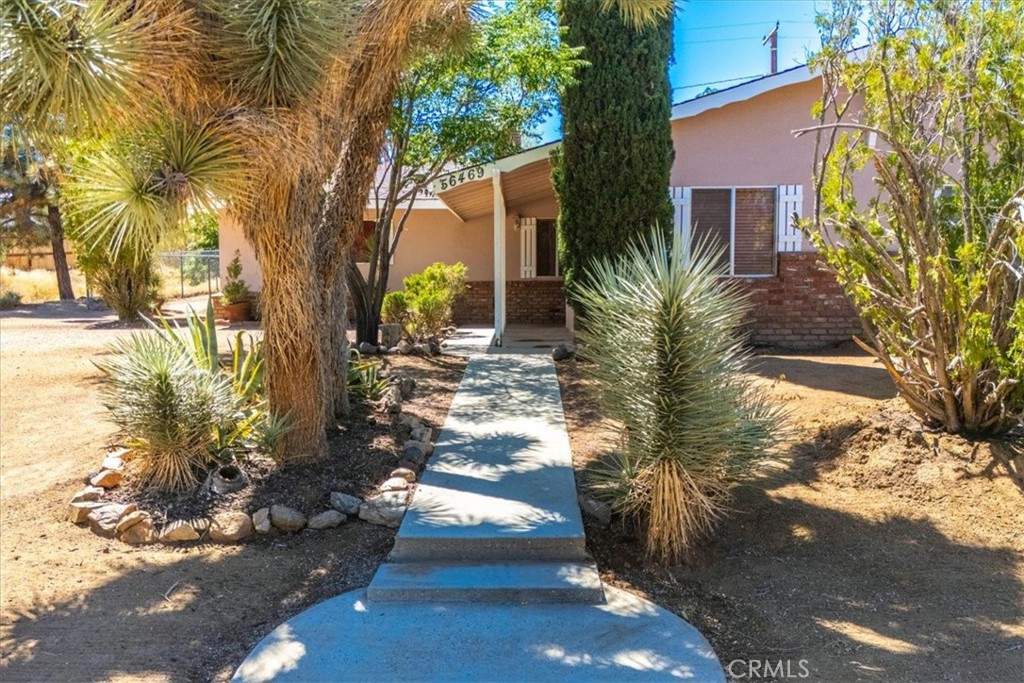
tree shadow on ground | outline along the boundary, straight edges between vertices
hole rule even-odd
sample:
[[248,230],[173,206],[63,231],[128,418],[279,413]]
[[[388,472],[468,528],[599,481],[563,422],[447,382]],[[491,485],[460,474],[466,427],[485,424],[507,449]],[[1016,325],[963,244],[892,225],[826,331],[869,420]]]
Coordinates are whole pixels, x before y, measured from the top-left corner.
[[776,379],[783,374],[788,382],[813,389],[854,395],[872,399],[882,400],[892,398],[897,394],[886,369],[876,365],[867,366],[831,363],[826,355],[816,359],[768,356],[756,356],[750,364],[749,371],[767,379]]
[[[351,524],[326,532],[305,531],[297,535],[261,540],[215,554],[188,554],[171,563],[145,563],[68,602],[20,612],[4,627],[4,656],[0,674],[4,681],[87,681],[117,679],[134,680],[210,681],[226,679],[257,641],[284,620],[323,599],[366,585],[392,545],[394,531],[367,524]],[[353,563],[353,552],[361,559]]]
[[[922,683],[941,680],[1019,681],[1024,673],[1024,588],[1021,553],[1010,543],[982,545],[949,537],[925,514],[878,513],[873,509],[852,510],[834,497],[846,495],[821,481],[842,449],[841,444],[859,428],[854,422],[839,425],[820,438],[793,445],[789,457],[734,493],[731,515],[718,527],[714,541],[688,566],[664,569],[644,566],[641,545],[632,530],[621,526],[604,529],[588,527],[588,545],[603,569],[611,571],[613,581],[639,591],[689,620],[711,640],[724,664],[734,660],[806,660],[812,679],[831,681],[883,680]],[[793,485],[811,488],[797,493]]]

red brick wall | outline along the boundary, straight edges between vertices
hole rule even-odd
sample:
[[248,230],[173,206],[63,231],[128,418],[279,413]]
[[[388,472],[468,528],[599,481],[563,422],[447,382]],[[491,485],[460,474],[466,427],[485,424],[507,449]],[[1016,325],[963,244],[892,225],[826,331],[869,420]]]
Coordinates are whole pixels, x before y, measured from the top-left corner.
[[749,319],[750,341],[756,345],[768,345],[789,348],[810,348],[826,346],[849,340],[852,335],[863,333],[860,320],[853,307],[832,274],[822,269],[815,253],[780,253],[777,277],[761,278],[738,278],[742,288],[749,293],[751,312]]
[[[508,324],[520,324],[565,325],[565,302],[562,282],[555,280],[514,280],[506,282],[506,319]],[[468,283],[467,293],[454,307],[453,314],[456,324],[493,324],[493,281],[473,281]]]
[[[808,348],[823,347],[849,340],[852,335],[862,333],[859,318],[832,274],[820,268],[815,253],[781,253],[779,257],[778,276],[762,278],[737,278],[736,282],[749,294],[751,309],[748,326],[751,344],[787,348]],[[509,324],[564,324],[564,294],[561,282],[545,280],[507,281],[507,320]],[[455,307],[454,315],[456,324],[493,324],[493,283],[489,281],[469,282],[467,294]]]

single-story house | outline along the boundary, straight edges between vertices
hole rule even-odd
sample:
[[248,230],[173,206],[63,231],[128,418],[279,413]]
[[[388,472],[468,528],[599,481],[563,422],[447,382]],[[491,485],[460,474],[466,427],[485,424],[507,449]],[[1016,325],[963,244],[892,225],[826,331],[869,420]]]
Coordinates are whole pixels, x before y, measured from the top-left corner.
[[[813,135],[795,138],[791,131],[813,124],[810,110],[822,91],[820,77],[804,65],[673,105],[671,126],[676,152],[668,191],[675,207],[675,232],[689,240],[695,231],[715,233],[728,244],[729,274],[747,290],[753,305],[749,322],[752,343],[796,347],[821,346],[845,340],[862,329],[858,316],[832,276],[821,269],[813,246],[791,225],[790,216],[812,213]],[[435,262],[462,262],[468,267],[469,293],[455,312],[456,322],[492,324],[499,342],[508,324],[559,325],[569,323],[555,246],[555,220],[559,210],[550,178],[550,153],[560,142],[553,142],[480,166],[458,170],[436,180],[431,195],[415,203],[394,259],[388,287],[401,288],[402,278]],[[260,289],[259,267],[238,226],[224,215],[220,231],[221,269],[236,249],[241,250],[244,276],[253,290]],[[863,177],[856,188],[858,196],[870,197],[871,179]]]

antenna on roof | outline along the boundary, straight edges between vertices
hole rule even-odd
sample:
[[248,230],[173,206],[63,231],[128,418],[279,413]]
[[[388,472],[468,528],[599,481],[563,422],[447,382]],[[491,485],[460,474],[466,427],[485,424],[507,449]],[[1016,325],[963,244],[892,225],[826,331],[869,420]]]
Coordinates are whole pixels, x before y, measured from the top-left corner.
[[770,44],[771,66],[770,73],[773,75],[777,73],[778,69],[777,54],[778,42],[779,22],[777,21],[774,28],[762,41],[762,45]]

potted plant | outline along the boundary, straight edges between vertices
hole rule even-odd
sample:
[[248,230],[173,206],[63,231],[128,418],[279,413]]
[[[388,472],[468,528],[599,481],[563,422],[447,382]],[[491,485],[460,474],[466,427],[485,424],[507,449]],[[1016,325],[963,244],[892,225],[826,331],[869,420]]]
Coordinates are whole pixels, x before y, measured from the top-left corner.
[[226,280],[222,288],[218,303],[218,317],[231,322],[235,322],[249,320],[251,315],[251,294],[245,281],[240,278],[242,270],[240,259],[240,251],[236,250],[234,257],[226,269]]

